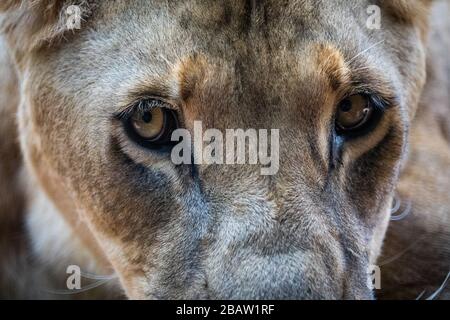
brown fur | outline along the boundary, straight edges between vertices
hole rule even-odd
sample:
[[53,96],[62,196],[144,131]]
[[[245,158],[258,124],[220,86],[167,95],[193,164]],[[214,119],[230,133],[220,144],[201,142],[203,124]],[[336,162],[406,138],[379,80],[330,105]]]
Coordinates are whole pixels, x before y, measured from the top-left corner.
[[[402,199],[412,199],[414,212],[406,221],[391,222],[381,263],[412,242],[419,232],[427,238],[402,258],[382,266],[383,291],[377,293],[384,298],[412,298],[422,290],[433,291],[448,273],[449,207],[448,189],[449,143],[448,88],[448,62],[432,38],[426,53],[428,1],[378,1],[383,10],[383,32],[364,30],[365,1],[357,2],[361,7],[342,2],[278,1],[189,1],[169,4],[163,1],[115,1],[114,6],[98,1],[8,1],[1,3],[0,9],[7,12],[1,21],[11,57],[2,57],[9,74],[14,74],[9,61],[14,60],[19,80],[7,76],[1,86],[0,110],[8,115],[0,126],[10,137],[2,142],[1,192],[11,191],[10,196],[0,198],[0,214],[7,232],[21,231],[29,240],[29,246],[11,247],[11,234],[2,234],[0,255],[34,256],[56,263],[42,272],[60,279],[66,265],[75,263],[99,273],[108,273],[112,266],[129,298],[247,298],[370,299],[374,295],[366,286],[368,265],[377,262],[390,215],[388,211],[396,186]],[[262,177],[252,166],[173,166],[169,161],[132,144],[112,116],[142,98],[157,95],[174,104],[188,130],[199,118],[207,128],[280,128],[282,135],[279,173],[272,177]],[[370,134],[347,143],[337,164],[329,157],[329,133],[337,102],[349,93],[373,89],[391,104],[379,125]],[[39,240],[41,226],[33,224],[43,214],[42,201],[50,206],[74,240],[66,244],[74,254],[60,259],[46,248],[32,248]],[[71,4],[82,4],[85,21],[80,31],[65,31],[63,10]],[[16,127],[10,119],[17,106],[20,143],[25,161],[25,179],[32,182],[32,190],[23,193],[18,177],[22,167],[15,141]],[[25,296],[23,292],[0,289],[3,296]],[[16,228],[22,221],[28,221],[26,230]],[[431,30],[443,30],[449,26],[433,25]],[[23,207],[10,199],[25,199]],[[0,287],[14,286],[2,280]],[[422,95],[427,70],[429,78]],[[438,10],[433,21],[440,20]]]
[[3,17],[1,28],[16,44],[15,49],[17,59],[28,52],[41,46],[50,44],[63,38],[68,32],[65,24],[66,20],[64,15],[65,9],[72,5],[76,5],[80,6],[83,18],[87,18],[91,10],[91,8],[85,0],[73,1],[49,0],[4,0],[0,5],[0,11],[9,11],[8,16]]
[[[446,17],[450,11],[442,1],[434,7],[428,50],[428,58],[427,62],[428,80],[421,99],[421,104],[412,131],[408,163],[403,172],[398,188],[399,196],[404,202],[403,211],[408,201],[412,201],[412,212],[408,218],[401,221],[393,221],[387,235],[384,255],[379,259],[387,263],[381,268],[385,277],[383,297],[413,299],[425,292],[424,298],[430,296],[442,284],[449,269],[450,250],[448,245],[450,240],[448,232],[450,199],[448,192],[450,180],[448,168],[450,164],[450,86],[449,75],[450,65],[447,54],[450,49],[450,25]],[[443,299],[450,299],[448,287],[439,297]]]

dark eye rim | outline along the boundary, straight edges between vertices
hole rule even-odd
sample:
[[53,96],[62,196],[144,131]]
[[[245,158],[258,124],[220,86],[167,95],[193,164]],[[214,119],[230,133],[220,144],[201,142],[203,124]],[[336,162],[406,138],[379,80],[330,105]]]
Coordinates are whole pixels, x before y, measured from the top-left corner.
[[[121,122],[126,135],[135,143],[144,148],[163,152],[170,151],[177,142],[171,141],[171,136],[174,130],[178,129],[180,127],[180,123],[178,119],[178,115],[176,111],[172,109],[168,103],[161,100],[151,98],[149,99],[142,100],[132,105],[114,117]],[[155,108],[160,108],[164,113],[164,131],[154,138],[150,139],[146,139],[137,133],[133,125],[133,115],[137,112],[147,112]]]
[[377,95],[368,93],[355,93],[345,97],[338,103],[337,108],[344,101],[350,97],[360,95],[366,99],[368,104],[372,109],[371,113],[366,121],[354,127],[346,129],[341,127],[337,122],[336,117],[334,120],[334,125],[336,134],[346,140],[350,140],[366,135],[375,129],[381,120],[389,104],[382,98]]

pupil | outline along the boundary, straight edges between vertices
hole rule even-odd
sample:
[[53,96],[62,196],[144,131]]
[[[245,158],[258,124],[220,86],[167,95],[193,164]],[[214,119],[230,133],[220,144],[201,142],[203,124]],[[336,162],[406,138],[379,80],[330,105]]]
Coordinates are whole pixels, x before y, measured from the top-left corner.
[[144,121],[146,123],[150,123],[152,120],[152,114],[149,112],[145,112],[142,117],[142,121]]
[[352,108],[352,103],[349,99],[345,99],[347,100],[344,100],[341,104],[340,108],[342,112],[349,112]]

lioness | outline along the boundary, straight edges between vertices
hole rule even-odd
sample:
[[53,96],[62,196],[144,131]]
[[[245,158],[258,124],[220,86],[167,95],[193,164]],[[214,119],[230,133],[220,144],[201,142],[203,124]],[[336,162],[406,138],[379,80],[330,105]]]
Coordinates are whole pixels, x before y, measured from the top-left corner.
[[[0,296],[9,298],[124,297],[135,299],[297,299],[450,298],[446,277],[450,270],[450,111],[449,6],[446,1],[408,0],[177,1],[1,0],[0,6],[3,37],[0,43],[0,153]],[[175,164],[171,161],[172,133],[181,127],[192,133],[195,121],[201,121],[205,129],[279,129],[279,168],[274,175],[261,175],[258,164]],[[95,290],[66,292],[69,266],[78,266],[85,276],[109,280]],[[372,265],[380,266],[381,289],[374,291],[370,285]]]

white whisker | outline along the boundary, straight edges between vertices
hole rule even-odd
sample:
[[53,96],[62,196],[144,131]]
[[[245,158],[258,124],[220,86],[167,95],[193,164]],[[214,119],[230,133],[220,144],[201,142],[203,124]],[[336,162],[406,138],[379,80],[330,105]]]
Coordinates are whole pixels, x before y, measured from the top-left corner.
[[367,48],[359,53],[347,62],[349,63],[347,64],[351,64],[351,62],[352,62],[359,57],[365,53],[369,51],[375,47],[383,43],[384,43],[385,40],[382,40],[378,42]]
[[[409,199],[406,203],[406,208],[400,213],[396,215],[391,215],[390,221],[398,221],[402,220],[408,216],[412,211],[412,204],[410,200]],[[395,213],[394,211],[393,213]]]
[[428,236],[424,235],[420,237],[406,248],[400,252],[395,255],[391,257],[386,259],[378,264],[381,268],[381,266],[389,264],[403,256],[403,255],[414,247],[417,243],[421,241],[427,237]]
[[450,272],[449,272],[446,277],[444,281],[440,287],[431,295],[425,300],[435,300],[445,288],[449,282],[450,280]]

